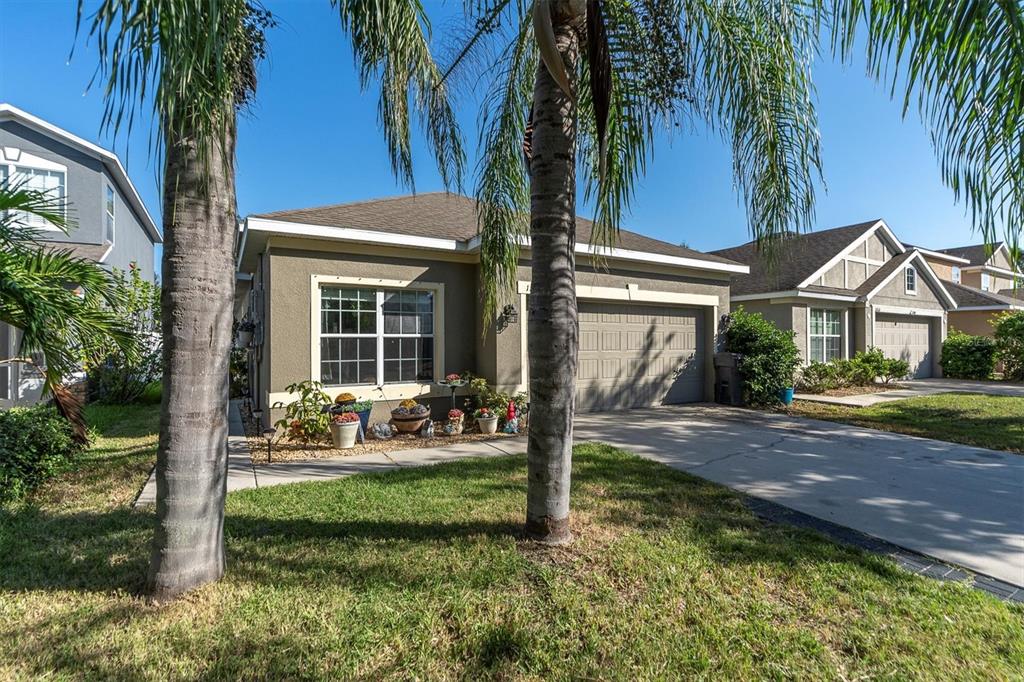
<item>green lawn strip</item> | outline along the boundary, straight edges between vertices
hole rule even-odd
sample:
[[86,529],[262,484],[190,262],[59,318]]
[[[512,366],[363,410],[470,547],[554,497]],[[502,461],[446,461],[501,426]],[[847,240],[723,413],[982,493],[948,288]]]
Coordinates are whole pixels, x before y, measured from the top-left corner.
[[[839,545],[811,532],[761,523],[729,490],[606,446],[584,444],[574,450],[574,545],[547,551],[518,538],[525,500],[525,460],[522,456],[465,461],[315,483],[243,491],[229,496],[226,529],[230,572],[225,579],[169,606],[150,606],[137,596],[145,574],[153,514],[110,507],[91,483],[78,500],[73,488],[0,513],[0,679],[31,677],[119,679],[260,678],[480,679],[659,678],[1007,679],[1024,671],[1024,610],[962,585],[933,581],[906,573],[887,560]],[[139,447],[127,432],[124,444],[129,452]],[[107,476],[111,489],[120,487],[120,477]]]
[[787,412],[799,416],[841,422],[866,427],[982,447],[1024,453],[1024,398],[966,393],[953,393],[905,399],[860,408],[796,400]]

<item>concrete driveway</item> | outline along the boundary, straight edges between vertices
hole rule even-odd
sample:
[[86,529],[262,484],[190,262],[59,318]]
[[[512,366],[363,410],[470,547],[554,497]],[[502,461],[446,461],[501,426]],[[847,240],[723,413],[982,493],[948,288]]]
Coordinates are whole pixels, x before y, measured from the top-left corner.
[[850,527],[904,547],[1024,587],[1024,456],[832,423],[723,407],[702,405],[667,407],[607,414],[579,415],[576,422],[576,439],[608,442],[655,461],[844,526]]

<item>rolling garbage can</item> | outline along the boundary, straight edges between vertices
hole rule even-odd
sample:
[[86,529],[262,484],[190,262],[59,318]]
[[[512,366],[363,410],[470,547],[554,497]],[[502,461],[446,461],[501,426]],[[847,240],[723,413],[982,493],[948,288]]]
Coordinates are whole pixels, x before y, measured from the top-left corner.
[[743,394],[743,381],[739,370],[740,354],[724,352],[714,354],[715,378],[715,401],[720,404],[735,406],[740,406],[744,405]]

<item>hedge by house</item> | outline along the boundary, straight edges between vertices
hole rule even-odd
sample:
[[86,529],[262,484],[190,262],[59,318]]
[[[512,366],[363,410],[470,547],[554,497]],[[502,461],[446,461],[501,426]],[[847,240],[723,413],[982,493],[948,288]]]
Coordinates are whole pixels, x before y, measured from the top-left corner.
[[752,405],[768,405],[780,402],[779,390],[793,386],[793,375],[800,362],[799,352],[794,341],[794,332],[784,331],[757,313],[748,313],[740,307],[730,315],[724,334],[724,350],[741,355],[739,366],[745,385],[745,400]]
[[798,383],[801,390],[810,393],[818,393],[853,386],[867,386],[879,381],[886,384],[905,378],[909,373],[909,363],[901,359],[886,357],[880,349],[871,347],[865,352],[859,351],[851,359],[834,359],[826,363],[813,362],[801,371]]
[[1011,381],[1024,381],[1024,311],[1005,312],[994,322],[994,335],[996,347],[996,358],[1002,363],[1004,379]]
[[992,338],[972,335],[956,330],[951,330],[943,343],[940,364],[946,377],[962,379],[988,379],[992,374],[996,360],[996,343]]
[[59,472],[82,447],[75,442],[71,425],[52,407],[42,405],[26,408],[15,408],[0,412],[0,503],[22,497]]

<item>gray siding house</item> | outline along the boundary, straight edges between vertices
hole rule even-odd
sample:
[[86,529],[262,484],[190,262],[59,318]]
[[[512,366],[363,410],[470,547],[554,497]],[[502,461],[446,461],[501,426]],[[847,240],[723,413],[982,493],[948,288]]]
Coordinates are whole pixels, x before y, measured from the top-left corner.
[[[250,388],[254,404],[273,420],[281,415],[272,405],[293,400],[284,387],[306,379],[322,381],[331,396],[345,391],[380,403],[374,419],[382,418],[389,402],[413,397],[433,404],[435,410],[447,409],[449,390],[436,384],[448,373],[470,371],[507,392],[526,390],[528,363],[526,348],[530,286],[529,243],[525,243],[513,297],[495,317],[485,316],[480,294],[479,242],[475,202],[461,195],[435,193],[249,216],[239,237],[236,318],[256,324],[250,349]],[[577,293],[579,301],[580,344],[577,407],[584,412],[711,399],[713,390],[713,353],[719,317],[728,312],[730,277],[749,271],[745,265],[625,231],[614,249],[596,249],[588,243],[592,224],[581,217],[577,221]],[[597,251],[605,257],[606,268],[594,260]]]
[[[154,279],[154,246],[162,241],[160,232],[115,154],[9,104],[0,103],[0,182],[25,182],[33,188],[50,191],[64,199],[73,228],[68,235],[44,222],[29,218],[30,224],[43,232],[45,241],[57,249],[70,250],[74,255],[96,261],[106,267],[127,270],[134,262],[144,278]],[[39,397],[41,381],[37,373],[25,366],[0,364],[0,408],[35,402]],[[0,359],[16,357],[19,340],[18,330],[0,323]]]
[[919,250],[902,245],[882,219],[789,237],[770,259],[752,242],[712,253],[750,265],[750,274],[736,277],[732,289],[731,305],[762,314],[783,329],[795,331],[795,339],[805,363],[850,357],[857,352],[876,346],[888,356],[908,360],[914,378],[940,376],[940,349],[947,332],[947,312],[956,308],[956,303]]

